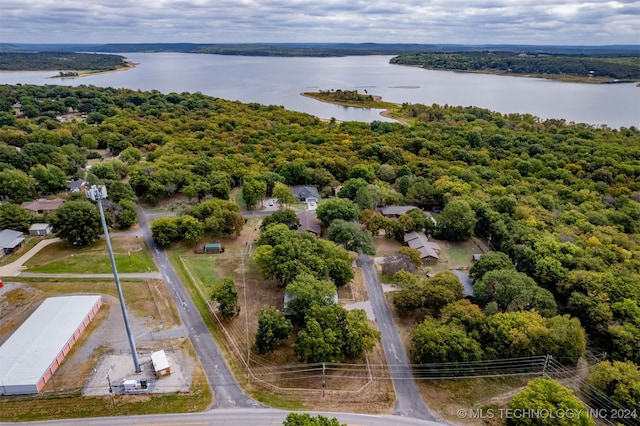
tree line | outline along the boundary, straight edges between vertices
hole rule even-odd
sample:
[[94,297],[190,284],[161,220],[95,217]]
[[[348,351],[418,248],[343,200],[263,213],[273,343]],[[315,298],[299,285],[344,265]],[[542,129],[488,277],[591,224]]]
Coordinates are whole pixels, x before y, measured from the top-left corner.
[[634,80],[640,79],[640,56],[606,55],[593,56],[581,55],[537,54],[529,54],[521,52],[487,51],[483,52],[429,53],[421,53],[402,55],[391,59],[392,64],[419,66],[429,69],[438,69],[462,71],[494,71],[515,74],[540,75],[565,75],[585,77],[605,77],[613,79]]

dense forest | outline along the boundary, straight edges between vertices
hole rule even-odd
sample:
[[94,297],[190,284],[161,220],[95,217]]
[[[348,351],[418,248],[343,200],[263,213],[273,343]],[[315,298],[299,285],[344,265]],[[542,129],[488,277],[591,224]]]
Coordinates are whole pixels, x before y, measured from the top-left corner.
[[[354,207],[368,230],[375,215],[369,208],[375,198],[378,205],[409,204],[428,210],[435,206],[443,210],[438,222],[445,238],[467,237],[442,226],[464,216],[471,227],[465,230],[481,238],[503,255],[488,258],[471,271],[477,279],[473,305],[464,301],[425,307],[429,317],[414,334],[414,353],[442,335],[476,352],[478,341],[492,342],[492,350],[474,357],[525,356],[555,349],[561,361],[572,362],[584,352],[566,344],[579,341],[585,332],[587,349],[607,352],[610,360],[627,362],[636,369],[640,359],[640,132],[636,127],[616,129],[541,119],[528,115],[495,113],[483,108],[410,104],[403,104],[396,113],[409,124],[322,121],[315,117],[274,106],[233,102],[194,93],[140,92],[115,88],[0,85],[0,198],[17,203],[59,186],[46,187],[52,176],[79,176],[85,174],[85,161],[99,148],[108,148],[120,158],[94,165],[86,176],[91,183],[107,183],[123,194],[151,204],[181,193],[198,204],[193,217],[220,233],[236,233],[238,225],[224,230],[226,216],[237,222],[239,209],[227,201],[234,186],[271,195],[277,186],[315,185],[323,197],[334,198],[336,186],[340,187],[334,212]],[[409,286],[432,295],[447,293],[448,276],[423,281],[404,277]],[[88,112],[85,121],[60,122],[56,117],[61,104],[65,109]],[[27,118],[18,119],[13,109],[16,103],[30,108]],[[257,264],[269,265],[268,256],[276,254],[262,248]],[[287,284],[291,278],[284,270],[267,272]],[[318,217],[324,222],[338,217],[318,208]],[[421,218],[402,218],[403,227],[415,226]],[[312,284],[330,273],[327,265],[320,276],[307,277]],[[300,260],[297,267],[311,268],[309,262]],[[283,228],[277,239],[289,235]]]
[[392,59],[390,63],[405,65],[419,66],[429,69],[437,69],[480,72],[485,71],[515,74],[590,77],[603,77],[622,80],[640,80],[640,56],[610,55],[589,56],[581,55],[535,54],[520,52],[496,51],[486,51],[484,52],[424,53],[403,55]]
[[11,71],[28,71],[63,70],[90,71],[109,71],[118,69],[126,66],[125,58],[121,56],[105,54],[95,54],[64,52],[0,52],[0,70]]

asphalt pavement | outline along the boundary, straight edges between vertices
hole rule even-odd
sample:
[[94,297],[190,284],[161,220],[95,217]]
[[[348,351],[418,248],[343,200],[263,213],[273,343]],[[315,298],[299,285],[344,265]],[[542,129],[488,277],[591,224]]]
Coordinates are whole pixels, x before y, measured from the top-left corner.
[[188,294],[183,284],[176,274],[163,248],[158,245],[153,239],[148,219],[144,210],[138,207],[138,220],[144,235],[145,240],[149,248],[179,312],[181,318],[189,333],[189,337],[194,347],[202,365],[206,376],[214,392],[214,408],[226,408],[243,407],[247,408],[264,407],[260,403],[248,397],[239,387],[217,345]]
[[408,356],[400,338],[384,296],[381,284],[375,271],[372,258],[364,254],[359,254],[357,261],[357,265],[362,268],[371,305],[372,310],[381,334],[381,340],[396,393],[396,405],[393,412],[398,415],[412,417],[432,421],[438,421],[425,404],[421,397],[416,385],[415,379],[410,372],[411,368]]

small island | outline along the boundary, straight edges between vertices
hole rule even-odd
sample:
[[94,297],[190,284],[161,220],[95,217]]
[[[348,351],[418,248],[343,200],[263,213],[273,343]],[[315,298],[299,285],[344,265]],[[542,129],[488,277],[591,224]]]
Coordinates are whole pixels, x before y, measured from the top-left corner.
[[74,78],[96,73],[107,72],[127,69],[134,66],[132,62],[127,62],[125,57],[119,55],[90,53],[60,52],[0,52],[0,71],[59,71],[53,78]]
[[390,102],[383,102],[381,97],[368,94],[365,88],[365,94],[358,93],[358,90],[350,90],[332,89],[325,91],[321,90],[317,92],[305,92],[301,95],[325,102],[337,104],[350,107],[381,109],[394,109],[398,107],[398,105]]

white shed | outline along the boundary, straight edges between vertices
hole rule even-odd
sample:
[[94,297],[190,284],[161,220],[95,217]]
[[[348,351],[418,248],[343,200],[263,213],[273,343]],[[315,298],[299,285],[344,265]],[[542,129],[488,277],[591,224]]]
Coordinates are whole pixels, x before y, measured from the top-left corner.
[[50,224],[46,223],[34,223],[29,229],[29,233],[30,235],[39,236],[44,236],[48,235],[52,233],[52,227]]
[[157,377],[159,377],[171,374],[170,365],[168,359],[164,350],[160,350],[152,353],[151,356],[152,363]]

